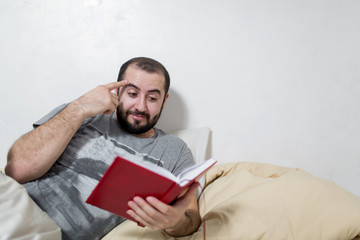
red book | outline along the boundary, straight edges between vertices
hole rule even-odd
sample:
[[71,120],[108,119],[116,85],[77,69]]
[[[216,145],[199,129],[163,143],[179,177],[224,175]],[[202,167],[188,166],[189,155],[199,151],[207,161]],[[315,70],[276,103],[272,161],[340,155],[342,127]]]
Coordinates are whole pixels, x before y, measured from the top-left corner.
[[144,198],[151,196],[155,197],[168,205],[175,200],[183,190],[190,186],[193,182],[198,181],[201,176],[211,167],[217,162],[211,159],[192,166],[183,170],[177,177],[169,171],[157,165],[144,161],[135,161],[127,160],[118,156],[109,167],[91,194],[85,202],[134,221],[136,221],[125,212],[129,209],[128,202],[136,196]]

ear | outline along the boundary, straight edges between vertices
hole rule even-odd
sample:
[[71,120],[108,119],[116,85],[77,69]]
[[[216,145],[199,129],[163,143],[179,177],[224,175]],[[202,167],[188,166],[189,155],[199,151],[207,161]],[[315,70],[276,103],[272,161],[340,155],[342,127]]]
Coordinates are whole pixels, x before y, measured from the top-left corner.
[[160,110],[163,110],[166,102],[169,96],[169,94],[167,93],[164,99],[164,101],[162,105],[162,109]]

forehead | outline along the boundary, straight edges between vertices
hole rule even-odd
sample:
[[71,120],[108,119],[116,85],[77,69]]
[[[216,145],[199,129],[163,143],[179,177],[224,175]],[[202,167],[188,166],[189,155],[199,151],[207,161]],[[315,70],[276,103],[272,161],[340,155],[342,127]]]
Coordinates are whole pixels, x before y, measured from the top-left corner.
[[157,89],[163,94],[165,93],[165,77],[162,73],[154,72],[150,73],[140,69],[134,64],[130,64],[132,65],[129,65],[124,74],[124,75],[123,79],[128,81],[130,86],[134,85],[141,90],[148,91],[154,90]]

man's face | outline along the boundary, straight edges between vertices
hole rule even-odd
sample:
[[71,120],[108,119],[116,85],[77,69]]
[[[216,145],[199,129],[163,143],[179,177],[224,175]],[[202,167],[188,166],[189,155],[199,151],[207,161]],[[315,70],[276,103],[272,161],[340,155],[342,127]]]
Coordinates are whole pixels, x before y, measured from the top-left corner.
[[128,84],[122,88],[119,93],[119,97],[120,103],[117,109],[117,119],[120,125],[128,132],[134,134],[141,134],[146,133],[152,129],[157,122],[161,114],[165,101],[168,97],[168,93],[165,97],[165,91],[164,87],[165,83],[165,78],[162,74],[156,73],[149,73],[138,68],[134,65],[130,65],[125,72],[123,79],[128,81]]

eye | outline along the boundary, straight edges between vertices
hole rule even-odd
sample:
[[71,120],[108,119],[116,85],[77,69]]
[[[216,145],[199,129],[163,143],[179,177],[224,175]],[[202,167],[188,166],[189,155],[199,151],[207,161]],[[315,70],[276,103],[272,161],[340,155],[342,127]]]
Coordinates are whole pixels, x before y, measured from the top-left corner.
[[137,93],[135,92],[128,92],[128,95],[133,98],[137,96]]
[[155,97],[151,97],[151,96],[148,98],[150,102],[156,102],[157,100],[157,98]]

